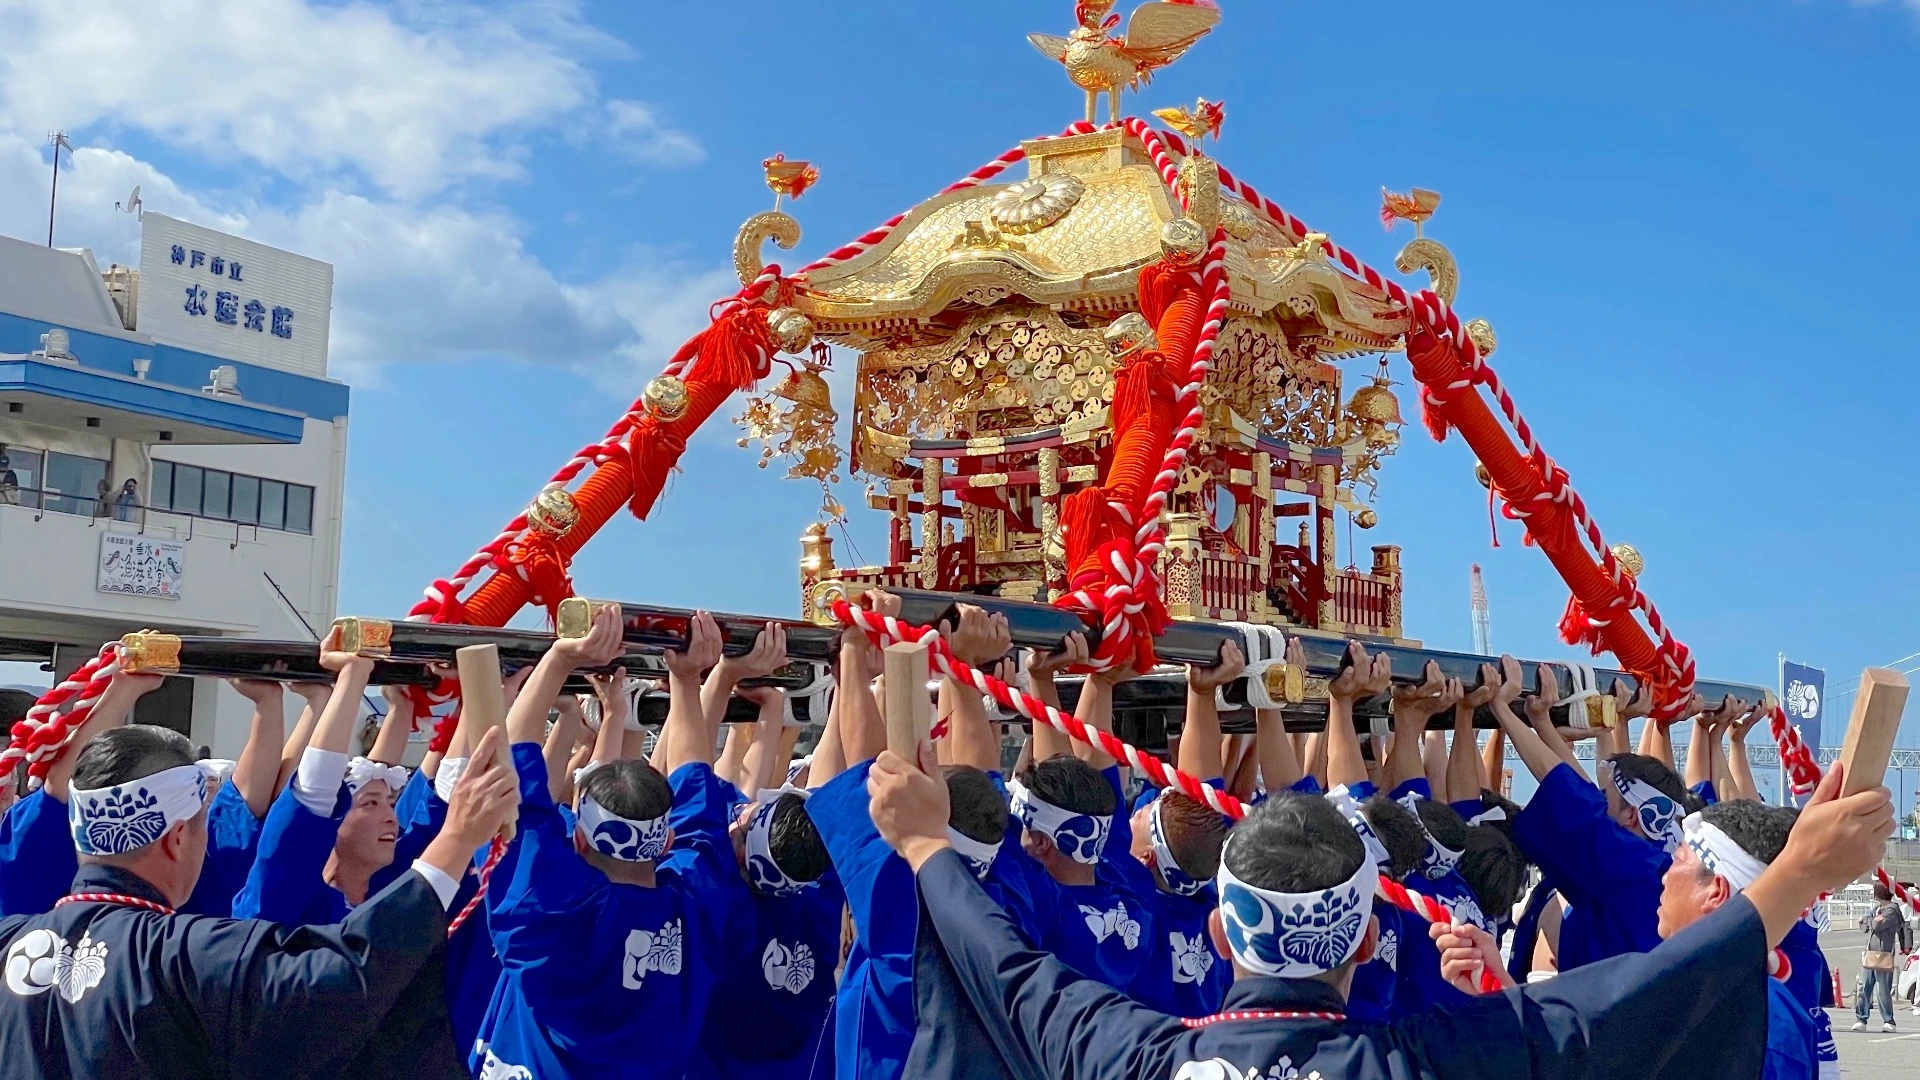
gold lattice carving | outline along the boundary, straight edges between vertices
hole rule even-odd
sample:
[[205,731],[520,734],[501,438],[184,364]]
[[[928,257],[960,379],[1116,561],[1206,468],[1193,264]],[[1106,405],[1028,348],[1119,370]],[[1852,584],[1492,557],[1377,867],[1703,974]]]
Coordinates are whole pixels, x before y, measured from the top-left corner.
[[1214,372],[1202,389],[1202,404],[1206,409],[1222,403],[1256,424],[1257,430],[1280,439],[1320,446],[1329,444],[1339,412],[1338,385],[1332,368],[1296,356],[1279,324],[1275,320],[1245,318],[1230,320],[1223,329],[1216,351]]

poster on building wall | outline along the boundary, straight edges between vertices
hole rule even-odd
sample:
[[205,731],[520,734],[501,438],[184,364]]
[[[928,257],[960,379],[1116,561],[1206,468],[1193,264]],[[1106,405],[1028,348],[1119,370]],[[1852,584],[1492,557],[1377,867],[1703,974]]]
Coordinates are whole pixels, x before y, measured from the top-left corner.
[[114,533],[102,533],[96,589],[100,592],[173,600],[180,600],[184,565],[184,545],[178,542]]
[[219,357],[317,376],[326,374],[333,280],[332,265],[152,212],[143,213],[137,329],[159,343],[192,349]]

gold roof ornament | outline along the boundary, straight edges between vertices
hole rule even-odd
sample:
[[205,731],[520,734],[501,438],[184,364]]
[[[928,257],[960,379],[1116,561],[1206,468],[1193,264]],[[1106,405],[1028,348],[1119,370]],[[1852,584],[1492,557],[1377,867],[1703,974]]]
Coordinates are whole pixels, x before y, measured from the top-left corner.
[[1185,0],[1155,0],[1133,9],[1124,37],[1111,37],[1110,32],[1120,21],[1118,16],[1111,14],[1116,0],[1079,0],[1074,9],[1078,26],[1066,37],[1040,33],[1029,34],[1029,40],[1041,53],[1063,64],[1072,83],[1086,92],[1086,121],[1094,122],[1100,94],[1109,94],[1109,121],[1121,119],[1120,102],[1122,89],[1133,89],[1149,81],[1153,72],[1174,62],[1219,23],[1220,11],[1211,5]]
[[1188,137],[1194,153],[1199,154],[1201,141],[1210,136],[1217,141],[1224,118],[1224,104],[1220,102],[1210,102],[1201,96],[1191,108],[1184,106],[1153,110],[1153,115]]
[[[828,365],[822,356],[809,357],[768,391],[749,397],[745,411],[733,420],[747,431],[736,443],[743,448],[756,441],[762,444],[759,468],[766,468],[776,455],[793,459],[786,477],[813,479],[822,485],[825,503],[835,504],[826,485],[838,482],[843,455],[834,438],[838,416],[832,405],[831,391],[822,374]],[[791,406],[782,409],[781,401]]]
[[1394,192],[1383,187],[1380,215],[1383,225],[1390,231],[1396,220],[1406,220],[1414,224],[1417,237],[1422,235],[1423,226],[1435,213],[1442,197],[1438,192],[1414,187],[1404,194]]
[[788,161],[782,152],[762,161],[767,186],[775,193],[774,211],[778,211],[782,197],[798,200],[819,178],[819,170],[809,161]]
[[1138,352],[1158,348],[1157,337],[1152,327],[1143,316],[1136,312],[1128,312],[1118,317],[1104,329],[1103,336],[1115,360],[1121,360]]
[[992,222],[1002,231],[1016,235],[1034,232],[1053,224],[1073,209],[1085,191],[1085,183],[1071,173],[1055,173],[1031,178],[1014,184],[998,193],[992,200],[990,212]]

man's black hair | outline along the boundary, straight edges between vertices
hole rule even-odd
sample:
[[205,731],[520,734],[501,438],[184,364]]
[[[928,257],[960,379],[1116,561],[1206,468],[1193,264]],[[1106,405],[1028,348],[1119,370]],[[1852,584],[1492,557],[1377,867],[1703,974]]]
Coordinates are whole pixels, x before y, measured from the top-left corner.
[[1429,797],[1415,800],[1416,811],[1422,825],[1435,842],[1448,849],[1456,852],[1463,850],[1468,833],[1467,821],[1448,804]]
[[776,866],[793,881],[812,882],[823,876],[830,864],[830,858],[816,827],[805,808],[805,801],[800,795],[789,792],[775,801],[768,833],[769,850]]
[[1618,753],[1607,760],[1626,777],[1644,782],[1674,801],[1684,815],[1700,810],[1703,805],[1702,801],[1690,792],[1681,778],[1670,768],[1655,758],[1634,753]]
[[947,785],[950,805],[949,824],[966,836],[981,843],[999,844],[1004,840],[1009,816],[1008,803],[986,772],[968,765],[948,765],[941,768],[941,774]]
[[1224,853],[1224,861],[1235,877],[1256,888],[1289,893],[1313,892],[1338,886],[1351,879],[1368,856],[1362,840],[1342,815],[1324,797],[1288,791],[1270,795],[1234,827]]
[[1360,813],[1386,849],[1389,859],[1388,876],[1398,882],[1418,867],[1426,851],[1427,838],[1413,812],[1384,794],[1376,794],[1360,804]]
[[1480,796],[1481,814],[1497,809],[1503,812],[1504,816],[1482,820],[1476,823],[1498,831],[1509,840],[1513,840],[1514,824],[1524,807],[1513,801],[1490,789],[1482,789]]
[[1100,771],[1071,754],[1061,753],[1042,761],[1030,763],[1016,778],[1036,796],[1068,812],[1098,817],[1112,815],[1117,807],[1118,794]]
[[1701,812],[1702,821],[1715,826],[1744,851],[1761,862],[1770,864],[1784,848],[1799,811],[1791,807],[1776,807],[1749,800],[1718,802]]
[[1490,917],[1496,917],[1509,912],[1518,901],[1527,884],[1528,860],[1501,831],[1483,825],[1467,827],[1464,851],[1456,870],[1475,895],[1482,912]]
[[672,792],[665,778],[646,761],[636,759],[615,761],[596,769],[585,778],[581,785],[580,795],[591,798],[609,813],[634,821],[652,820],[666,814],[672,805]]
[[1883,884],[1877,881],[1872,886],[1873,894],[1876,900],[1880,902],[1890,902],[1893,898],[1893,893]]
[[80,751],[70,783],[73,788],[88,790],[120,786],[171,768],[193,764],[196,760],[193,746],[187,737],[171,729],[154,725],[130,724],[95,735]]
[[1228,833],[1228,822],[1213,808],[1176,790],[1165,790],[1158,797],[1158,812],[1167,848],[1180,870],[1197,881],[1212,880],[1218,873],[1221,851]]

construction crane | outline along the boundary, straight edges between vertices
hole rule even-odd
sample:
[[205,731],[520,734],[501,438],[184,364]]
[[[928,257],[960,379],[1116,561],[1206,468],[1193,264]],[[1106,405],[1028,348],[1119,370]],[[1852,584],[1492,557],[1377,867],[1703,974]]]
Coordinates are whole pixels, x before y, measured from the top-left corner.
[[1480,565],[1474,563],[1471,568],[1471,605],[1474,648],[1476,653],[1483,656],[1492,656],[1489,607]]

